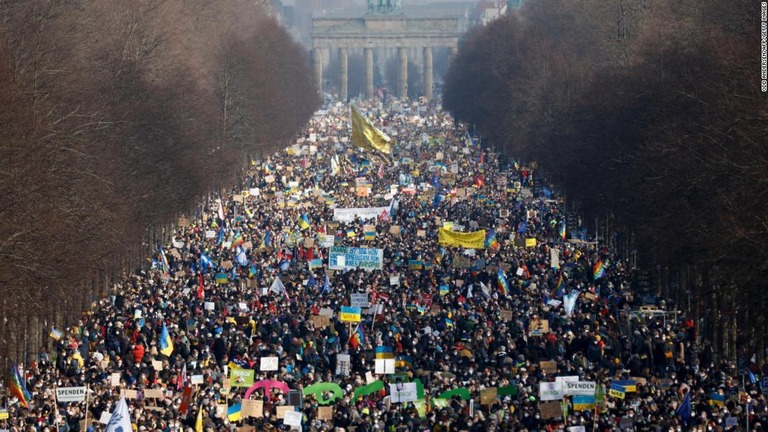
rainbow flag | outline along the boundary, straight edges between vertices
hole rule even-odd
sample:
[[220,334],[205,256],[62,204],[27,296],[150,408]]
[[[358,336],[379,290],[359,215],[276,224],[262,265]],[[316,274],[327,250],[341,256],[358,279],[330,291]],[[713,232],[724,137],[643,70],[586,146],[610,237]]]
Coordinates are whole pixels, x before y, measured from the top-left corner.
[[231,249],[234,250],[239,246],[243,245],[245,242],[244,238],[243,238],[241,233],[237,232],[232,240]]
[[357,349],[356,348],[361,345],[365,345],[365,337],[364,330],[362,325],[358,324],[357,328],[355,330],[350,337],[349,341],[353,348]]
[[32,398],[26,388],[18,367],[14,364],[11,368],[11,374],[10,391],[12,395],[18,398],[20,402],[25,408],[29,408],[28,401]]
[[563,275],[561,271],[558,278],[558,279],[550,297],[554,299],[555,298],[562,297],[564,294],[565,289],[564,284]]
[[508,286],[508,282],[506,277],[504,273],[501,268],[500,266],[497,271],[497,276],[499,289],[503,295],[507,295],[509,290]]
[[487,234],[485,241],[485,248],[490,249],[494,251],[496,251],[500,248],[500,244],[497,239],[495,234],[495,230],[494,229],[490,229]]
[[559,228],[559,234],[562,240],[565,241],[566,239],[566,221],[562,221]]
[[306,214],[305,213],[301,213],[301,215],[297,221],[298,226],[303,230],[309,228],[310,228],[311,225],[309,220]]
[[593,280],[597,280],[605,275],[605,267],[601,259],[598,259],[598,260],[593,267]]

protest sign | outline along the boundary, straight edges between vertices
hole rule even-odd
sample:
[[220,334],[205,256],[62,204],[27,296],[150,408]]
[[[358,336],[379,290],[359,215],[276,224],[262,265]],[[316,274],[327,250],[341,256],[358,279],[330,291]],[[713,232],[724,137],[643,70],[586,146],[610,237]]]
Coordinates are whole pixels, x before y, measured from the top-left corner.
[[260,371],[274,371],[278,370],[278,363],[279,365],[278,357],[261,357],[260,362]]
[[371,248],[357,248],[333,246],[329,252],[329,268],[335,270],[340,270],[360,268],[367,270],[381,270],[383,267],[383,249]]

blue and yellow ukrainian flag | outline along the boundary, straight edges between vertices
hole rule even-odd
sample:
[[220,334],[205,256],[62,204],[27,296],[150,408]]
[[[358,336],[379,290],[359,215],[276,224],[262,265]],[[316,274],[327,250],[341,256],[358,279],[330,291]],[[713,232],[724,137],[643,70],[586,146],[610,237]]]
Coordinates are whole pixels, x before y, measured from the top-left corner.
[[309,220],[306,214],[304,213],[303,212],[297,222],[298,226],[303,230],[304,229],[310,228],[311,225]]
[[161,333],[159,344],[160,346],[160,353],[169,357],[170,357],[173,352],[174,348],[172,341],[165,323],[163,323]]

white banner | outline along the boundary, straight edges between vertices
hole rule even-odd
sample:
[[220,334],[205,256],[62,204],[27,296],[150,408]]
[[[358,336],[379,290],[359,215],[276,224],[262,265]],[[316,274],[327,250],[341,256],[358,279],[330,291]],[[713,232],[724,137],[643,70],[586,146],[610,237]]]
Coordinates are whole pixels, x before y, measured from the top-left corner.
[[540,401],[548,401],[559,400],[563,399],[564,395],[563,388],[561,384],[556,382],[543,382],[539,384],[540,388]]
[[357,216],[363,220],[373,219],[376,218],[384,212],[389,212],[390,206],[385,207],[355,208],[334,208],[334,213],[333,220],[341,222],[353,222]]
[[[411,402],[417,400],[417,388],[415,383],[402,383],[400,384],[390,384],[390,395],[392,403],[405,402]],[[401,388],[398,391],[398,385]]]
[[334,247],[330,248],[328,268],[334,270],[341,270],[359,268],[367,270],[381,270],[383,267],[383,249],[369,248],[361,248],[339,247]]
[[568,381],[563,383],[564,395],[571,395],[594,396],[596,388],[596,382],[588,381]]
[[56,389],[56,394],[57,402],[61,403],[66,402],[81,402],[85,400],[86,392],[86,387],[61,387]]

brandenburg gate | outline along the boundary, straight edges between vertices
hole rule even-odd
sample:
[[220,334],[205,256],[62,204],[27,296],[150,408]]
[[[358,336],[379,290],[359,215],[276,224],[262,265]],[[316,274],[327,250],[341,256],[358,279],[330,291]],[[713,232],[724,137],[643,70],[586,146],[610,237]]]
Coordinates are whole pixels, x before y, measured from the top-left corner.
[[314,70],[318,88],[322,94],[323,74],[323,51],[338,50],[340,78],[340,96],[343,101],[348,97],[348,51],[363,48],[365,64],[365,82],[366,96],[372,99],[374,92],[374,49],[397,49],[399,59],[398,96],[407,98],[408,68],[408,49],[419,48],[423,54],[423,74],[425,98],[431,99],[433,95],[433,48],[446,47],[450,49],[451,58],[455,57],[460,35],[459,17],[408,17],[401,12],[400,0],[368,0],[368,9],[366,14],[359,18],[317,17],[313,18],[311,35]]

